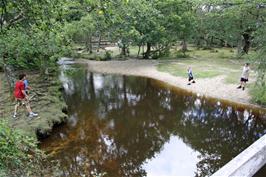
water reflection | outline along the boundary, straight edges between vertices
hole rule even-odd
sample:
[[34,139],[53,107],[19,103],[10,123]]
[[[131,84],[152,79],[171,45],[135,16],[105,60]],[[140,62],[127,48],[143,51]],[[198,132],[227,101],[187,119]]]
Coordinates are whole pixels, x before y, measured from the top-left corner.
[[57,159],[60,163],[64,176],[78,176],[102,174],[115,177],[124,176],[167,175],[186,175],[203,176],[210,175],[265,133],[265,124],[259,118],[265,114],[257,115],[250,110],[238,110],[230,106],[224,106],[221,102],[214,103],[202,97],[177,92],[172,89],[160,86],[157,81],[143,78],[91,73],[83,69],[67,69],[62,71],[61,77],[65,90],[65,98],[70,110],[70,118],[68,124],[55,130],[52,136],[42,142],[42,148],[52,155],[52,159]]
[[[196,151],[195,151],[190,147],[185,144],[182,140],[175,136],[171,136],[169,142],[165,143],[161,151],[156,154],[154,158],[147,160],[147,161],[143,166],[147,174],[147,176],[176,176],[177,174],[183,176],[191,176],[195,175],[195,171],[197,170],[197,166],[196,165],[199,160],[198,157],[200,154]],[[168,163],[170,162],[175,162],[173,163]]]

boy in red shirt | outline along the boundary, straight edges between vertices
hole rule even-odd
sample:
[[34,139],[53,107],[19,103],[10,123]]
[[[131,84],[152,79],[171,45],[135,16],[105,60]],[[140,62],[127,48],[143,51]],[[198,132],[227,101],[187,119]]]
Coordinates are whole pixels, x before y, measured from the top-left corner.
[[25,105],[28,112],[30,118],[38,116],[38,114],[33,112],[32,111],[29,102],[28,95],[26,94],[24,81],[26,78],[26,74],[20,74],[19,77],[19,81],[16,82],[14,91],[14,95],[16,99],[15,111],[14,112],[13,118],[16,118],[17,114],[17,110],[19,106],[24,105]]

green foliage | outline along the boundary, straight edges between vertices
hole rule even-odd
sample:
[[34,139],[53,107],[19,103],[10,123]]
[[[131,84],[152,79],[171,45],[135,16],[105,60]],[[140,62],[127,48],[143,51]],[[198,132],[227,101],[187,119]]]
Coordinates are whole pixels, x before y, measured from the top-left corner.
[[110,51],[106,51],[104,56],[104,60],[107,61],[107,60],[111,60],[112,56]]
[[2,120],[0,122],[0,175],[3,176],[36,176],[36,175],[40,176],[42,167],[41,162],[45,157],[42,151],[39,150],[37,146],[37,142],[35,138],[27,136],[15,129],[10,128],[7,123]]
[[[236,54],[242,58],[253,58],[258,65],[258,80],[257,84],[261,86],[265,85],[266,56],[265,21],[266,13],[265,2],[261,0],[248,1],[244,0],[233,0],[224,2],[223,0],[154,0],[150,1],[144,0],[124,0],[120,1],[108,0],[54,0],[30,1],[26,0],[16,1],[11,1],[3,0],[0,7],[1,14],[0,23],[0,69],[6,64],[12,65],[16,68],[35,69],[41,69],[42,71],[49,67],[53,67],[60,56],[65,55],[69,56],[82,57],[99,60],[107,60],[111,59],[111,54],[107,53],[99,54],[101,40],[111,41],[113,43],[118,43],[122,58],[129,54],[129,50],[131,46],[137,46],[144,50],[144,45],[146,51],[142,52],[143,58],[171,58],[169,52],[172,46],[182,41],[181,53],[175,54],[174,58],[185,58],[189,56],[185,52],[187,49],[187,42],[195,43],[198,47],[209,49],[215,47],[229,47],[237,50]],[[81,53],[77,54],[70,53],[70,49],[74,43],[82,44]],[[251,49],[256,49],[256,56],[241,56],[249,53]],[[235,59],[226,53],[221,52],[218,57],[226,59],[228,57]]]
[[234,0],[229,2],[225,2],[221,0],[206,0],[204,1],[195,1],[195,7],[197,15],[197,24],[196,22],[197,33],[195,33],[195,38],[198,45],[200,46],[204,45],[208,47],[212,47],[214,45],[219,46],[223,46],[238,47],[238,53],[248,53],[252,45],[252,39],[256,34],[257,30],[259,30],[263,22],[266,12],[266,10],[263,6],[264,2],[261,0],[252,1],[240,0]]
[[19,26],[25,28],[29,28],[34,24],[38,25],[39,26],[44,29],[45,28],[49,28],[50,22],[50,17],[56,15],[58,11],[54,11],[51,9],[56,9],[57,7],[61,5],[59,0],[46,0],[36,1],[22,0],[16,1],[2,0],[1,2],[0,11],[1,9],[1,14],[0,23],[1,27],[0,31],[3,32],[12,28],[16,28]]
[[265,37],[266,29],[266,24],[264,23],[262,27],[258,30],[257,29],[255,41],[258,45],[257,49],[258,49],[257,55],[255,55],[254,59],[259,62],[258,69],[259,73],[258,77],[258,81],[259,81],[261,86],[266,85],[266,76],[265,78],[266,70],[266,35]]
[[[154,1],[137,0],[133,1],[103,1],[95,2],[90,5],[91,10],[89,14],[84,15],[77,20],[71,22],[65,26],[65,30],[69,37],[75,42],[80,42],[85,43],[87,49],[92,48],[87,46],[94,39],[104,38],[116,43],[118,42],[121,49],[121,54],[126,56],[130,45],[144,46],[145,45],[150,46],[145,53],[146,58],[157,58],[165,55],[169,49],[171,45],[181,39],[185,41],[190,39],[194,30],[193,24],[195,23],[195,19],[191,3],[187,1],[175,1],[171,0],[165,1]],[[82,11],[83,11],[78,2],[76,2],[74,6]],[[87,18],[91,20],[84,20]]]
[[56,20],[60,15],[57,10],[61,3],[59,0],[53,1],[48,0],[38,1],[30,1],[23,0],[19,1],[9,1],[1,3],[2,17],[0,20],[1,27],[0,34],[0,63],[14,66],[15,68],[32,69],[39,69],[43,70],[50,66],[54,66],[57,59],[62,55],[66,54],[68,42],[61,34],[61,22]]
[[175,42],[181,39],[182,40],[187,40],[191,37],[194,32],[195,20],[195,13],[193,13],[193,8],[192,10],[193,5],[190,1],[174,0],[166,0],[164,1],[157,1],[156,6],[158,10],[160,10],[163,15],[162,23],[169,34],[168,40]]
[[266,29],[266,24],[264,23],[259,23],[259,27],[256,31],[254,35],[255,36],[254,43],[258,44],[257,45],[257,50],[256,54],[252,57],[255,61],[257,64],[257,68],[256,68],[258,72],[257,79],[257,81],[251,92],[253,97],[253,100],[257,103],[261,104],[266,105],[266,35],[265,37]]
[[39,68],[44,69],[55,64],[60,55],[64,54],[67,50],[63,46],[63,40],[61,36],[53,32],[44,32],[40,30],[36,28],[26,33],[23,29],[14,29],[10,30],[0,37],[0,52],[5,59],[6,64],[12,65],[16,68],[35,69]]
[[266,88],[265,84],[264,86],[256,84],[251,88],[251,93],[253,101],[259,104],[266,106]]
[[93,20],[91,16],[89,15],[82,17],[79,21],[75,21],[71,23],[66,24],[66,25],[64,28],[65,32],[64,30],[65,35],[66,35],[71,39],[77,42],[80,41],[84,40],[83,39],[91,37],[95,31],[95,25]]
[[186,54],[180,51],[176,52],[176,53],[175,57],[178,58],[189,58],[189,55]]

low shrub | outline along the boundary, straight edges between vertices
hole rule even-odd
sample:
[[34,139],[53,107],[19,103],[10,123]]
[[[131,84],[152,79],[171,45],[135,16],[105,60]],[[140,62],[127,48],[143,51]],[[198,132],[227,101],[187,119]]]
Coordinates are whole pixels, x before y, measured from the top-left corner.
[[251,93],[253,101],[261,105],[262,105],[266,106],[266,86],[255,84],[257,85],[252,86],[251,89]]
[[22,132],[16,129],[11,128],[6,121],[1,120],[0,123],[0,176],[44,176],[44,174],[41,174],[48,170],[42,165],[46,157],[42,151],[37,147],[38,143],[35,137],[31,137],[26,135]]
[[108,61],[106,60],[111,60],[112,58],[111,51],[106,51],[104,55],[103,60]]

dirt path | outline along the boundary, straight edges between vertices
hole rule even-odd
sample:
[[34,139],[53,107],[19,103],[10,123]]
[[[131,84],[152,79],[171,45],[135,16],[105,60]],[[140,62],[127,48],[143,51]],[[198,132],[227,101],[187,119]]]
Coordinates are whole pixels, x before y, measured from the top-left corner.
[[248,92],[248,88],[244,91],[235,88],[238,86],[235,84],[226,84],[224,81],[225,76],[220,76],[212,78],[201,79],[197,79],[195,84],[191,85],[187,85],[187,78],[178,77],[171,75],[167,73],[161,72],[156,69],[156,65],[160,63],[155,60],[138,60],[132,59],[124,61],[107,61],[105,62],[86,60],[81,59],[76,62],[79,63],[83,63],[88,64],[88,69],[93,72],[112,73],[122,74],[127,75],[142,76],[159,80],[167,83],[174,86],[202,95],[215,98],[226,100],[243,104],[251,104],[251,97]]

